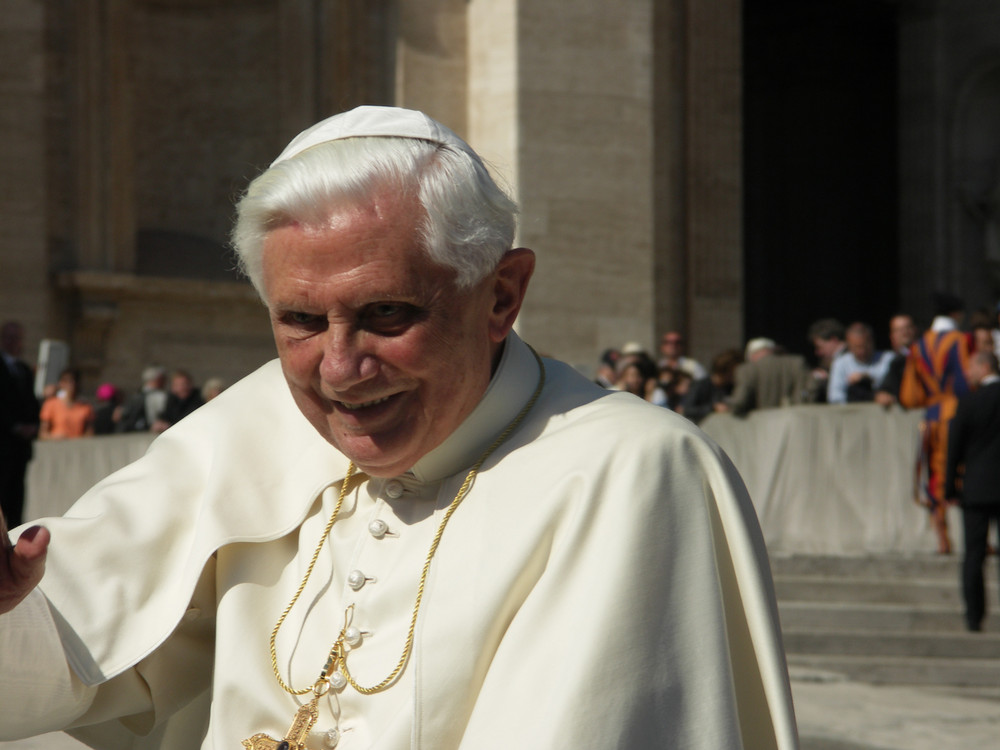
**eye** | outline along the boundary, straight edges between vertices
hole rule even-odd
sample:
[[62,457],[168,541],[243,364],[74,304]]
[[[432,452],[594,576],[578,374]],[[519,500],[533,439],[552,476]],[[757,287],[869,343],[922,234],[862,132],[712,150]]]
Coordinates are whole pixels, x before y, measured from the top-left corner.
[[415,322],[422,317],[422,311],[418,308],[408,304],[391,302],[378,302],[367,306],[360,317],[360,327],[371,332],[386,336],[393,336],[401,334]]
[[282,313],[279,319],[282,324],[288,328],[305,331],[313,331],[326,326],[326,317],[304,312],[291,310]]
[[376,319],[385,319],[397,316],[402,312],[404,306],[399,304],[391,303],[379,303],[371,307],[369,312],[372,317]]

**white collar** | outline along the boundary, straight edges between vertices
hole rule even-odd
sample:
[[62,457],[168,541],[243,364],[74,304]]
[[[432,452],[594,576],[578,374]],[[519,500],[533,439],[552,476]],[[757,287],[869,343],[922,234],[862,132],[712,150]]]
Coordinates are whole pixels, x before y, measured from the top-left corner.
[[937,332],[945,332],[957,329],[957,325],[954,319],[949,316],[939,315],[934,318],[931,327],[932,331]]
[[421,458],[408,473],[422,483],[435,482],[469,467],[518,413],[531,396],[537,385],[540,372],[533,352],[512,330],[506,340],[499,364],[480,402],[458,428],[439,445]]
[[984,386],[989,385],[996,382],[1000,382],[1000,375],[995,374],[991,374],[983,378],[979,383],[980,387]]

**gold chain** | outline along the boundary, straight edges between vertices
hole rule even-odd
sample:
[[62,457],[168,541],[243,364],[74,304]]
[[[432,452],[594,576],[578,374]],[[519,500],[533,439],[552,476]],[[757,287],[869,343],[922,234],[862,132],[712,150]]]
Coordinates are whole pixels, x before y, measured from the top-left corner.
[[338,517],[344,500],[349,490],[349,483],[355,471],[354,462],[350,462],[331,516],[326,525],[303,578],[291,600],[280,616],[271,633],[269,642],[272,669],[279,684],[286,692],[297,696],[312,693],[319,695],[325,692],[324,686],[333,668],[338,667],[350,685],[361,694],[368,695],[379,692],[394,683],[405,667],[412,649],[416,624],[430,567],[446,526],[452,515],[467,494],[478,471],[492,453],[507,439],[533,407],[542,392],[546,377],[544,365],[538,354],[531,349],[539,367],[539,381],[533,394],[521,410],[472,466],[456,495],[447,508],[434,536],[424,563],[419,581],[413,610],[405,643],[400,659],[390,674],[375,686],[365,687],[356,682],[347,667],[347,653],[345,647],[346,632],[355,605],[350,605],[345,611],[345,624],[331,647],[325,664],[316,683],[306,689],[293,689],[282,679],[278,665],[276,649],[276,640],[279,630],[306,587],[322,549]]

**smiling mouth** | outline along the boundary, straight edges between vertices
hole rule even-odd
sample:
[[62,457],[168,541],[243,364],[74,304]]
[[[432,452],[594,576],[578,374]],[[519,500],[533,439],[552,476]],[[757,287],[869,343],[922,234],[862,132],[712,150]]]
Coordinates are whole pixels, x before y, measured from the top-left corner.
[[387,396],[372,401],[352,403],[350,402],[340,401],[339,404],[344,408],[350,411],[354,411],[380,404],[388,401],[391,396]]

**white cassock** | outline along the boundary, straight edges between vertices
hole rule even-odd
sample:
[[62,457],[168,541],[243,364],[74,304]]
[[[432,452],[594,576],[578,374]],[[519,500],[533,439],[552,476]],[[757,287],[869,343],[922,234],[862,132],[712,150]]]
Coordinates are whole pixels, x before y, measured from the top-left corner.
[[[371,696],[347,687],[324,695],[308,747],[448,750],[626,748],[793,750],[797,737],[768,561],[751,502],[730,461],[687,420],[628,394],[604,391],[557,361],[545,360],[546,386],[529,415],[485,464],[448,524],[432,561],[409,660],[396,683]],[[303,700],[285,693],[273,675],[267,640],[300,583],[338,496],[348,461],[314,431],[294,405],[276,360],[240,382],[157,439],[146,456],[89,491],[64,518],[44,521],[53,534],[47,571],[38,593],[0,620],[0,739],[74,726],[73,734],[98,748],[234,748],[259,731],[281,740]],[[279,632],[275,650],[281,676],[293,689],[312,686],[349,614],[362,637],[347,659],[352,674],[361,685],[375,685],[390,673],[402,654],[422,566],[442,515],[476,459],[530,398],[539,380],[539,368],[529,348],[511,333],[496,375],[480,405],[450,437],[403,476],[354,481],[307,586]]]

